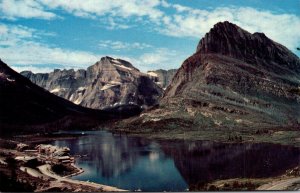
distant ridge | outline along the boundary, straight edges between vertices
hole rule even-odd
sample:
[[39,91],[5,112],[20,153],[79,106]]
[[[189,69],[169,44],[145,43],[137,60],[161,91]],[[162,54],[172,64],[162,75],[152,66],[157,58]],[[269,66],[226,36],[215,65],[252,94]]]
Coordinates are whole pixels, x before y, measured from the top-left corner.
[[85,70],[81,69],[76,71],[72,69],[68,70],[54,70],[54,72],[48,73],[39,73],[35,74],[28,71],[21,72],[22,75],[30,79],[34,83],[61,97],[62,97],[76,104],[93,109],[99,109],[110,108],[117,105],[125,105],[132,104],[145,107],[146,108],[158,104],[158,98],[162,96],[162,89],[152,81],[152,78],[141,72],[130,63],[121,59],[117,59],[107,56],[102,58],[93,65],[89,67]]
[[165,89],[170,83],[170,82],[175,74],[177,70],[178,69],[163,70],[165,69],[160,69],[158,70],[152,70],[147,72],[147,74],[154,78],[155,82],[163,88]]

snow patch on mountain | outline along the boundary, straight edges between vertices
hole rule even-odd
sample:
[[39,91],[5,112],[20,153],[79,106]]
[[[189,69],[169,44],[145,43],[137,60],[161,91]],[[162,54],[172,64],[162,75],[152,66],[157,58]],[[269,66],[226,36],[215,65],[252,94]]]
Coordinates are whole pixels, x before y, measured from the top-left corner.
[[159,76],[155,73],[150,71],[146,73],[151,76],[157,77]]
[[122,68],[128,70],[133,70],[133,69],[125,66],[121,64],[113,64],[114,66]]

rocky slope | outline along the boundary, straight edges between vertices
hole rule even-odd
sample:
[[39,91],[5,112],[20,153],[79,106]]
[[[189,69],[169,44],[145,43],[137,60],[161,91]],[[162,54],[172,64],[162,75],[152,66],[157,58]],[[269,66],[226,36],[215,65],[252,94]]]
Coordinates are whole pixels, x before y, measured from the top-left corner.
[[262,33],[256,33],[252,34],[246,31],[234,24],[227,22],[222,22],[216,24],[200,41],[196,51],[192,56],[185,60],[167,88],[161,101],[160,107],[147,112],[143,114],[138,118],[127,120],[126,124],[140,124],[148,128],[181,128],[195,129],[212,127],[221,128],[244,128],[248,127],[261,128],[267,128],[281,126],[299,126],[300,122],[300,59],[285,47],[275,42]]
[[160,69],[158,70],[148,71],[147,73],[155,82],[157,84],[160,86],[164,89],[168,86],[171,81],[177,70],[178,69],[174,69],[166,70]]
[[35,74],[28,71],[21,72],[22,75],[30,79],[34,83],[44,88],[57,95],[82,106],[95,109],[101,109],[122,104],[136,104],[136,105],[148,107],[156,104],[158,99],[162,94],[162,89],[153,82],[146,74],[142,73],[130,63],[126,61],[109,57],[104,57],[86,70],[54,70],[54,72],[42,74],[41,73]]
[[140,108],[133,105],[113,108],[104,111],[89,109],[76,105],[69,101],[50,93],[44,89],[34,84],[29,80],[16,72],[0,60],[0,136],[2,137],[7,134],[11,135],[16,133],[29,132],[47,132],[65,128],[77,129],[94,126],[108,120],[113,119],[120,118],[140,113]]

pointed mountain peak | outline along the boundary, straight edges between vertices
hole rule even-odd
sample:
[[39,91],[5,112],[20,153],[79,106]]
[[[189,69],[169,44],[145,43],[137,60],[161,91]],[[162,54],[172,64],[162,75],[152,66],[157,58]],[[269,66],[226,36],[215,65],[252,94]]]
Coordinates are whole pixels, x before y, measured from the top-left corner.
[[132,69],[138,71],[139,71],[138,69],[133,66],[130,62],[120,59],[116,58],[116,59],[109,56],[104,56],[106,57],[102,57],[99,62],[95,63],[97,64],[101,64],[106,63],[114,65],[124,69]]
[[219,29],[217,28],[222,29],[234,29],[236,30],[240,28],[240,27],[235,24],[232,23],[227,21],[223,21],[225,22],[220,22],[216,23],[212,29]]
[[269,65],[270,62],[275,62],[279,64],[283,65],[293,70],[300,71],[299,58],[284,46],[270,39],[263,33],[256,32],[252,34],[236,25],[227,21],[223,22],[220,22],[214,25],[214,26],[200,41],[197,47],[197,53],[204,54],[218,54],[227,56],[255,64],[257,63]]
[[251,33],[243,29],[237,25],[227,21],[223,21],[225,22],[220,22],[216,23],[212,29],[211,29],[209,33],[216,35],[219,34],[225,34],[229,36],[232,35],[238,35],[240,36],[251,35]]
[[106,57],[101,57],[100,61],[103,61],[107,60],[110,61],[115,59],[109,56],[104,56]]
[[207,33],[206,33],[205,37],[201,39],[197,48],[197,52],[206,53],[217,53],[227,55],[231,55],[234,50],[235,44],[242,40],[251,36],[251,33],[250,33],[236,25],[227,21],[224,22],[220,22],[214,25],[214,27],[210,29],[211,30]]

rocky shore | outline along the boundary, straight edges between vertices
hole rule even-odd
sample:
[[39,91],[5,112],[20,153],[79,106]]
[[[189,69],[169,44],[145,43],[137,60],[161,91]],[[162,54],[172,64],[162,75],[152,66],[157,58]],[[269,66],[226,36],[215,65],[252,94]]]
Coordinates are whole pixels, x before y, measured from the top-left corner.
[[0,178],[1,182],[5,182],[1,187],[1,191],[14,191],[18,190],[23,191],[30,191],[41,192],[58,191],[81,192],[91,192],[114,191],[124,191],[124,190],[113,187],[85,181],[74,180],[69,177],[82,173],[84,170],[76,166],[74,159],[70,154],[70,149],[66,147],[59,147],[47,144],[29,145],[16,141],[0,139]]

